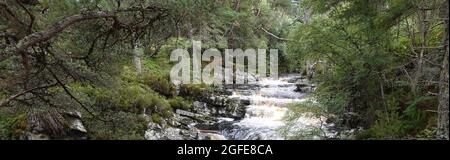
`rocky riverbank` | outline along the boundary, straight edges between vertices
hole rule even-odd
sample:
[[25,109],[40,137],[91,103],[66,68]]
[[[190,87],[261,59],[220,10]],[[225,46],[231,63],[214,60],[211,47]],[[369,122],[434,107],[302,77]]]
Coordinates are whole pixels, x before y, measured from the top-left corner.
[[164,122],[161,124],[149,123],[147,131],[145,133],[145,139],[150,140],[209,140],[226,139],[218,134],[217,133],[218,128],[210,127],[219,124],[225,119],[241,119],[245,117],[246,106],[250,104],[249,100],[244,100],[236,98],[229,98],[226,92],[216,93],[209,93],[205,92],[203,96],[199,100],[201,101],[194,101],[190,110],[177,109],[170,120],[170,123]]
[[[197,140],[237,139],[283,139],[277,132],[277,128],[281,127],[284,123],[282,119],[287,111],[286,104],[300,102],[305,95],[315,90],[315,85],[299,75],[286,75],[277,80],[264,80],[256,84],[242,85],[226,85],[222,87],[218,93],[204,93],[199,100],[194,102],[191,110],[176,110],[173,120],[176,124],[166,125],[159,125],[154,123],[150,123],[144,138],[151,140],[155,139],[178,140],[182,139]],[[307,118],[305,123],[311,124]],[[315,121],[311,120],[311,123]]]

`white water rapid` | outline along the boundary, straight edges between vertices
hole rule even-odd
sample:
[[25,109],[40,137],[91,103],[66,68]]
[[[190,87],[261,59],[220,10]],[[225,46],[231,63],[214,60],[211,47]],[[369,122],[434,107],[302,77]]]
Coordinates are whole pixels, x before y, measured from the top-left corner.
[[[223,120],[233,121],[231,126],[221,132],[227,139],[236,140],[281,140],[285,138],[280,134],[279,129],[285,125],[283,119],[289,111],[286,105],[293,103],[304,102],[306,94],[302,93],[296,92],[296,88],[295,81],[300,78],[299,75],[285,75],[276,80],[266,79],[260,80],[256,85],[245,85],[233,88],[231,98],[238,98],[250,101],[250,105],[247,106],[245,118],[234,122],[232,119],[225,119]],[[311,124],[318,123],[314,119],[302,118],[299,123]]]

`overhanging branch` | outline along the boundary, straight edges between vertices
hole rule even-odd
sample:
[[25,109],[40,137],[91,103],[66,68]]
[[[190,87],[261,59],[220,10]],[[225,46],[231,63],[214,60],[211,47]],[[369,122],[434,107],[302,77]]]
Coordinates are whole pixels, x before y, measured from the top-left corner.
[[9,97],[3,101],[0,102],[0,107],[2,107],[8,104],[12,101],[27,93],[37,90],[42,89],[44,89],[56,86],[58,84],[54,83],[56,84],[53,84],[37,87],[23,91],[14,95]]
[[165,11],[164,9],[152,7],[145,8],[138,8],[124,9],[112,11],[104,11],[88,12],[74,15],[67,17],[56,23],[50,28],[40,32],[36,32],[27,36],[22,39],[15,45],[8,46],[3,52],[0,52],[0,62],[10,57],[16,53],[26,51],[30,47],[35,45],[39,43],[45,42],[51,39],[56,36],[67,28],[78,23],[89,20],[104,18],[112,18],[116,16],[116,14],[123,12],[148,11],[158,11],[160,12]]

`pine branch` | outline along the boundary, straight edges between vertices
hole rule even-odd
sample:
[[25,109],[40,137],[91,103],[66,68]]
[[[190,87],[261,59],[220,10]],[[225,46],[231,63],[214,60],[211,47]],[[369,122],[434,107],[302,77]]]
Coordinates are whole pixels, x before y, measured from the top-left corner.
[[71,26],[80,23],[84,21],[97,19],[104,18],[114,18],[119,13],[128,12],[155,11],[160,12],[164,12],[165,10],[161,8],[149,7],[144,8],[135,8],[123,9],[111,11],[105,11],[87,12],[70,16],[63,19],[56,23],[51,27],[43,31],[34,33],[29,35],[18,41],[17,45],[11,45],[6,48],[3,52],[0,52],[0,62],[10,57],[16,53],[20,52],[25,51],[30,47],[36,45],[36,44],[45,42],[55,37],[60,33]]
[[281,38],[270,32],[262,27],[261,26],[261,30],[262,30],[269,35],[279,40],[286,41],[293,41],[295,40],[285,38]]
[[6,106],[8,104],[12,101],[15,100],[21,96],[22,96],[30,92],[41,89],[44,89],[56,86],[58,84],[56,83],[52,84],[43,86],[37,87],[23,91],[12,96],[11,96],[3,101],[0,102],[0,107]]

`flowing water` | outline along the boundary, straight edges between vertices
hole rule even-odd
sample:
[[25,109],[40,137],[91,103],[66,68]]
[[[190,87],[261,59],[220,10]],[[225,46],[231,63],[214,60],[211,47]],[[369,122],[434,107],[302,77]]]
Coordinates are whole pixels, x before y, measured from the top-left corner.
[[[295,81],[301,77],[298,75],[285,75],[276,80],[266,79],[260,80],[256,85],[249,85],[235,86],[231,89],[232,93],[231,98],[238,98],[250,101],[250,105],[247,106],[245,118],[235,121],[231,119],[223,119],[223,121],[228,121],[228,127],[224,127],[224,129],[219,132],[227,139],[234,140],[280,140],[285,139],[279,131],[285,124],[283,119],[289,111],[286,105],[292,103],[296,103],[304,101],[307,94],[296,92],[296,88]],[[312,125],[316,123],[314,119],[303,118],[297,123],[303,124],[301,123]]]

